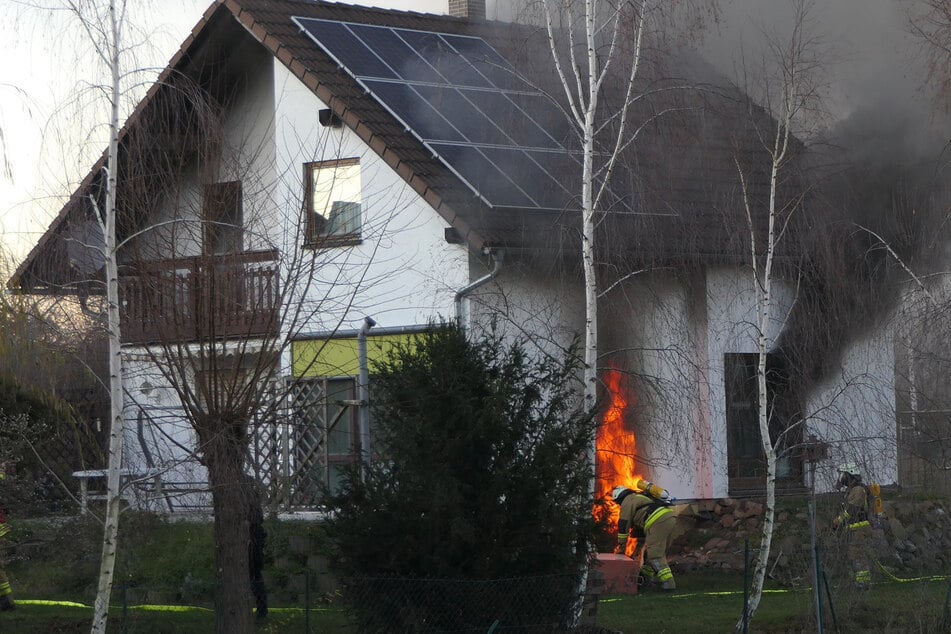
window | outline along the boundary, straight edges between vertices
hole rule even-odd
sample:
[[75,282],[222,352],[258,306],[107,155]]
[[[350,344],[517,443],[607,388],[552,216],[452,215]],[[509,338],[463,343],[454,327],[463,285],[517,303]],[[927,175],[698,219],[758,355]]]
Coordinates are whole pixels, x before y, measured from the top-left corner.
[[[724,358],[729,491],[731,495],[760,493],[765,485],[765,457],[761,448],[758,415],[759,410],[757,373],[758,354],[726,354]],[[788,375],[775,355],[767,355],[767,405],[770,410],[769,426],[771,439],[774,444],[778,441],[777,486],[790,489],[802,484],[802,461],[797,449],[801,442],[802,426],[789,429],[791,423],[797,419],[799,410],[789,388]]]
[[243,249],[243,223],[242,190],[240,181],[234,181],[205,185],[203,198],[204,234],[204,251],[208,254],[240,253]]
[[291,434],[293,445],[293,483],[292,504],[299,506],[309,506],[318,501],[323,486],[329,486],[331,491],[338,491],[342,483],[342,474],[346,466],[355,464],[359,459],[358,407],[356,401],[356,382],[353,377],[299,380],[295,385],[293,392],[294,420]]
[[305,200],[307,243],[317,246],[351,244],[359,243],[361,228],[361,180],[359,159],[353,158],[305,164],[304,172],[305,186]]

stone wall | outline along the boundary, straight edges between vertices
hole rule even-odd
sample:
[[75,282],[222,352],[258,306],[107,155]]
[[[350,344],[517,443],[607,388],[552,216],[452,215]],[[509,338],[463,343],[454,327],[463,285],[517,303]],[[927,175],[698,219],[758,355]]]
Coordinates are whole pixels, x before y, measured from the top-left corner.
[[[668,557],[676,574],[702,570],[742,574],[747,540],[751,559],[755,558],[760,539],[764,508],[761,500],[723,498],[698,502],[677,507],[679,528],[678,535],[671,545]],[[885,519],[883,528],[875,532],[874,551],[879,562],[896,575],[910,577],[926,574],[951,574],[951,522],[946,501],[916,500],[895,492],[883,492]],[[808,497],[780,498],[777,505],[776,522],[768,571],[771,579],[792,586],[811,583],[811,550],[809,530]],[[833,494],[816,496],[816,536],[824,569],[835,572],[844,565],[843,533],[832,530],[832,518],[841,510],[842,496]]]

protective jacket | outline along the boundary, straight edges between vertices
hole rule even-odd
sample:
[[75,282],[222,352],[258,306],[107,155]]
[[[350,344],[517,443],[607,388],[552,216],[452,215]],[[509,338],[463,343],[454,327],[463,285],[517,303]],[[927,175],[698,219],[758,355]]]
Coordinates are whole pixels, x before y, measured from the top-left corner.
[[871,535],[872,531],[869,519],[868,494],[866,486],[859,481],[853,481],[847,492],[843,509],[833,521],[834,528],[846,528],[846,548],[853,572],[855,583],[860,587],[867,587],[871,580],[871,563],[873,556],[871,552]]
[[631,492],[620,500],[620,514],[618,522],[618,538],[619,546],[623,549],[630,534],[633,530],[634,537],[644,537],[649,529],[660,519],[672,513],[668,506],[640,493]]
[[833,523],[836,528],[844,526],[852,530],[865,526],[869,526],[868,501],[868,493],[864,484],[859,483],[849,487],[846,494],[846,498],[843,509],[834,520]]

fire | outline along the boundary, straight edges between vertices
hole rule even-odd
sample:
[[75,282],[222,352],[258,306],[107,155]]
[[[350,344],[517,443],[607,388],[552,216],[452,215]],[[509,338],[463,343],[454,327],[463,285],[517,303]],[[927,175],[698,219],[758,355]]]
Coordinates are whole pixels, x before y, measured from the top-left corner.
[[[636,442],[634,432],[625,425],[627,410],[635,404],[636,400],[634,395],[627,384],[626,376],[613,366],[604,373],[603,381],[609,393],[609,402],[602,419],[596,438],[596,475],[595,494],[597,500],[610,499],[611,490],[617,486],[625,486],[634,489],[636,481],[644,476],[637,473],[635,461],[636,453]],[[610,515],[609,519],[610,525],[616,529],[620,509],[618,505],[612,503],[603,507],[595,506],[593,511],[597,519],[601,519],[601,513],[606,509]],[[632,539],[628,541],[627,554],[632,554],[636,541]]]

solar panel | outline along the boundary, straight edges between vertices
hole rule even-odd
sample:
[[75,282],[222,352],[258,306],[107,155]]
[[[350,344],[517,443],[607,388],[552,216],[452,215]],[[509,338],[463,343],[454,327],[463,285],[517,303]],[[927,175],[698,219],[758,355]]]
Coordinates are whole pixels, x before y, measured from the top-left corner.
[[435,68],[445,79],[448,84],[455,86],[473,86],[487,88],[493,87],[490,81],[485,77],[438,34],[404,29],[397,29],[397,33],[414,49],[417,54]]
[[434,68],[415,52],[406,42],[390,29],[384,29],[362,25],[350,25],[351,31],[359,38],[373,42],[373,50],[383,59],[393,66],[398,76],[405,80],[428,83],[441,83],[445,81]]
[[534,89],[521,79],[511,65],[489,45],[483,40],[478,38],[448,35],[443,34],[443,39],[447,42],[495,86],[504,90],[533,91]]
[[[558,159],[549,153],[535,153],[531,155],[520,149],[483,147],[478,150],[496,165],[506,165],[506,176],[519,184],[520,188],[541,208],[563,209],[569,206],[572,196],[580,188],[572,188],[570,194],[563,184],[567,180],[571,182],[571,177],[556,180],[543,166],[549,167],[553,164],[567,165],[563,162],[553,162]],[[580,164],[575,164],[573,171],[566,173],[576,176],[580,173]]]
[[517,146],[556,149],[561,150],[562,146],[558,143],[547,133],[535,121],[516,105],[514,101],[504,93],[491,91],[468,89],[459,89],[461,94],[483,113],[492,113],[494,120],[503,122],[503,128],[507,134]]
[[446,157],[459,172],[460,176],[473,185],[475,190],[485,199],[494,200],[497,206],[504,207],[532,208],[540,206],[534,201],[502,171],[499,164],[490,160],[475,146],[440,144],[431,144],[440,155]]
[[377,95],[406,126],[420,136],[422,140],[436,140],[462,142],[467,140],[440,112],[431,106],[408,84],[370,80],[365,80],[364,84],[373,94]]
[[346,26],[341,23],[323,20],[308,20],[308,33],[314,38],[343,66],[356,76],[397,79],[397,75]]
[[438,86],[414,85],[413,87],[432,108],[441,113],[451,113],[451,122],[472,144],[512,145],[512,141],[493,122],[489,117],[476,107],[454,88]]
[[[563,210],[574,198],[562,184],[577,177],[579,167],[561,143],[571,131],[563,114],[545,96],[520,79],[510,63],[482,38],[361,24],[295,17],[294,22],[371,94],[489,206]],[[558,171],[571,168],[572,175]]]

